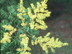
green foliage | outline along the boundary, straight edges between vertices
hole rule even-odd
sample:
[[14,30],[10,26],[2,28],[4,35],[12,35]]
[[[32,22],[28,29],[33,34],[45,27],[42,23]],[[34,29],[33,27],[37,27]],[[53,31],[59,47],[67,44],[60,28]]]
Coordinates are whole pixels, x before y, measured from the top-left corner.
[[[18,13],[17,10],[20,7],[19,3],[21,2],[19,0],[0,0],[0,19],[1,21],[0,21],[1,30],[0,30],[0,41],[2,38],[3,37],[3,34],[4,32],[9,32],[6,29],[1,26],[10,24],[13,25],[14,27],[16,27],[16,28],[20,28],[20,23],[21,23],[20,19],[17,17],[17,14]],[[11,51],[13,51],[13,53],[12,54],[19,54],[19,52],[16,52],[16,48],[21,47],[21,45],[19,44],[21,42],[21,38],[18,37],[19,33],[17,31],[16,34],[17,36],[15,36],[15,34],[13,34],[14,36],[13,35],[12,42],[11,43],[1,44],[1,49],[0,49],[2,53],[1,54],[8,54],[11,53]],[[39,33],[39,31],[38,30],[31,30],[31,29],[29,29],[29,27],[26,27],[26,31],[27,31],[34,34],[35,35]],[[30,2],[28,2],[27,0],[24,1],[24,5],[25,7],[29,7],[30,6]],[[25,16],[25,18],[27,19],[27,22],[29,22],[30,19],[28,19],[28,16]],[[21,33],[24,33],[25,31],[24,30],[20,30]],[[18,39],[18,41],[15,39],[16,38]],[[27,11],[27,8],[26,11]],[[31,0],[30,0],[31,1]],[[16,25],[16,26],[15,26]],[[16,52],[16,53],[15,52]]]

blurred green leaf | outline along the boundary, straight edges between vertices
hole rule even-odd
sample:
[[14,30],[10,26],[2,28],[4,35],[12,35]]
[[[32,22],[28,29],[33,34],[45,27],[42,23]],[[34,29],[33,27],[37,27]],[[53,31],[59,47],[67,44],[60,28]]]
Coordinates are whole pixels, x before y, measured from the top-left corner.
[[12,12],[13,14],[15,10],[12,4],[11,6],[9,6],[7,7],[10,14],[11,16]]

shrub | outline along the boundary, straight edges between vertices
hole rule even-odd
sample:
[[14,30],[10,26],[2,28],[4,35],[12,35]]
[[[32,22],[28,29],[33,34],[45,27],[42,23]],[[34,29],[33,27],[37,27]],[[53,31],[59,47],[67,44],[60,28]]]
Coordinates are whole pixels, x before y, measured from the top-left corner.
[[23,5],[23,0],[20,0],[20,4],[18,4],[18,7],[17,12],[18,10],[17,15],[18,17],[15,18],[11,15],[14,15],[15,17],[16,13],[13,5],[9,6],[8,9],[10,15],[9,15],[8,19],[2,21],[2,27],[4,30],[3,32],[1,29],[1,33],[3,33],[3,35],[1,34],[0,42],[1,44],[1,53],[4,54],[10,54],[8,53],[17,54],[32,54],[30,52],[31,48],[29,47],[30,43],[33,45],[37,45],[39,42],[39,44],[46,53],[48,54],[48,50],[46,49],[51,48],[52,52],[54,52],[54,48],[58,47],[59,48],[63,46],[65,46],[69,44],[67,43],[63,43],[60,41],[59,41],[58,37],[55,41],[54,37],[51,38],[49,37],[50,33],[49,31],[44,37],[40,36],[37,37],[36,35],[39,33],[38,29],[46,30],[47,27],[44,21],[45,18],[50,16],[50,14],[51,12],[47,10],[47,3],[46,5],[47,1],[48,0],[44,0],[40,2],[42,3],[38,2],[37,1],[37,6],[33,6],[35,5],[33,3],[29,4],[31,5],[31,7],[25,8]]

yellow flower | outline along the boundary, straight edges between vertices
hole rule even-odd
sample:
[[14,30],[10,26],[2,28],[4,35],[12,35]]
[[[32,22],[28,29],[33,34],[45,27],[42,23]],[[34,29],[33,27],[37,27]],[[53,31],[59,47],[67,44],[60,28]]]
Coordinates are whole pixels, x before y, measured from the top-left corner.
[[45,25],[45,22],[43,20],[37,19],[35,20],[42,25]]
[[44,51],[48,54],[48,50],[46,50]]
[[43,37],[48,37],[50,34],[50,32],[49,32]]
[[38,9],[41,8],[41,5],[38,1],[37,3],[37,7]]
[[44,8],[40,8],[40,12],[44,12]]
[[8,30],[13,30],[15,28],[13,27],[9,24],[8,26],[6,25],[4,25],[2,26]]
[[25,38],[22,38],[21,45],[24,45],[25,40],[23,39]]
[[20,37],[26,37],[26,34],[20,34]]
[[43,25],[45,26],[41,26],[37,28],[39,29],[46,30],[47,26]]
[[21,26],[26,26],[28,24],[26,23],[21,23]]
[[29,52],[25,52],[25,54],[32,54]]
[[15,32],[13,31],[14,30],[10,31],[10,35],[11,35]]
[[36,46],[38,42],[36,38],[35,42]]
[[32,21],[36,18],[36,15],[32,15],[31,17]]
[[53,48],[50,49],[52,50],[50,51],[55,52]]
[[13,31],[15,32],[17,29],[15,27]]
[[20,11],[20,9],[17,9],[17,11]]
[[47,4],[44,2],[42,2],[42,8],[48,9],[47,8]]
[[6,42],[7,41],[3,38],[0,42],[5,44]]
[[24,50],[23,52],[20,52],[20,54],[25,54]]
[[[12,41],[8,38],[6,41],[9,43]],[[11,38],[11,37],[10,36],[10,38]]]
[[32,3],[30,4],[33,9],[35,9],[34,4]]
[[46,15],[48,17],[50,17],[51,12],[47,12]]
[[34,29],[34,22],[32,23],[28,23],[30,24],[30,28],[33,29]]
[[29,17],[33,16],[32,15],[31,10],[30,8],[27,8]]
[[37,7],[34,11],[35,15],[37,12],[41,12],[40,11]]
[[63,46],[68,45],[68,43],[64,43]]
[[4,32],[4,35],[2,36],[4,36],[1,41],[1,43],[6,43],[6,40],[9,44],[11,42],[10,38],[12,38],[8,35],[10,34],[6,35]]
[[22,51],[24,49],[19,48],[15,49],[18,51]]
[[32,40],[31,39],[31,44],[34,45],[34,41]]
[[20,3],[23,4],[23,0],[20,0]]
[[19,19],[23,20],[24,18],[20,16],[19,15]]
[[29,38],[28,37],[24,37],[23,39],[22,37],[21,45],[25,45],[23,46],[26,47],[28,46],[28,42]]
[[30,51],[32,49],[29,47],[25,47],[27,48],[25,49]]

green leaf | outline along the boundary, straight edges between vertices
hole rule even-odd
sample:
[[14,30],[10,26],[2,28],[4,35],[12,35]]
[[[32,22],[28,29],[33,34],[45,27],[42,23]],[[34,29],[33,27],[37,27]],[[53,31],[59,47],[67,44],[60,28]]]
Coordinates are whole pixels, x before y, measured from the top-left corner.
[[2,20],[2,25],[9,23],[8,22],[8,20]]
[[29,27],[26,27],[26,31],[29,31]]
[[24,30],[20,30],[21,33],[24,33]]
[[12,21],[14,18],[12,15],[9,15],[8,19]]
[[15,12],[14,11],[13,16],[16,16],[17,13]]
[[32,32],[32,34],[36,35],[39,34],[39,30],[37,30],[33,29]]
[[7,52],[6,54],[11,54],[11,52]]
[[14,13],[15,10],[12,4],[11,6],[7,6],[9,7],[7,8],[10,14],[13,13]]

